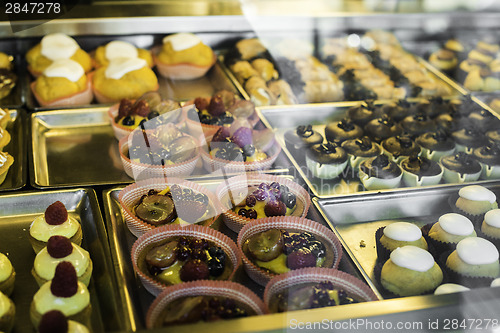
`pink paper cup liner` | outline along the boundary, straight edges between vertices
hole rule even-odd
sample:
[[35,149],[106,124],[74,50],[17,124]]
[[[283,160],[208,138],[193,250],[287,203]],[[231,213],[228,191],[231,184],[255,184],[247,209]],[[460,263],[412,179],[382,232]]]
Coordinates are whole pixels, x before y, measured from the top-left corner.
[[44,100],[35,90],[36,82],[35,80],[30,84],[30,88],[35,98],[41,107],[60,107],[69,106],[86,105],[91,103],[94,97],[91,86],[91,73],[87,77],[87,86],[85,90],[69,96],[59,98],[55,100],[49,101]]
[[154,300],[149,309],[146,316],[146,325],[148,329],[157,328],[156,324],[160,319],[162,313],[168,304],[180,298],[186,297],[203,296],[209,296],[226,297],[242,303],[249,307],[258,315],[266,314],[265,306],[260,298],[249,289],[235,282],[223,281],[213,281],[203,280],[184,283],[180,285],[172,286],[167,288]]
[[360,302],[376,301],[378,298],[366,283],[351,275],[333,268],[326,268],[312,267],[300,269],[282,274],[271,279],[266,286],[263,299],[268,312],[271,312],[270,307],[272,298],[277,295],[285,291],[299,287],[304,284],[319,283],[329,281],[337,289],[346,291],[347,295]]
[[[116,103],[120,101],[120,99],[112,98],[105,95],[96,89],[94,85],[92,85],[93,92],[95,96],[98,103],[103,104]],[[158,91],[159,87],[159,85],[157,84],[155,89],[149,90],[152,91]]]
[[[231,280],[242,262],[240,251],[234,242],[228,237],[220,232],[208,227],[196,225],[190,225],[186,226],[162,226],[149,231],[137,239],[132,248],[131,253],[132,263],[135,271],[148,292],[156,296],[171,286],[162,283],[152,278],[147,272],[143,272],[139,267],[138,261],[142,251],[146,250],[149,246],[163,241],[169,238],[177,236],[183,236],[201,238],[214,243],[216,246],[221,247],[226,254],[233,267],[232,273],[227,280]],[[183,286],[185,283],[181,283]]]
[[264,287],[272,279],[278,275],[270,272],[255,265],[242,250],[244,243],[251,237],[259,233],[272,229],[281,229],[300,232],[308,232],[321,239],[327,251],[333,251],[333,262],[327,268],[337,268],[342,257],[342,247],[339,241],[333,232],[324,226],[314,221],[299,217],[289,216],[285,217],[274,217],[257,220],[248,224],[243,227],[238,235],[237,243],[243,258],[243,262],[245,270],[251,279]]
[[222,206],[220,209],[222,213],[223,220],[227,227],[237,233],[247,224],[254,221],[259,221],[263,219],[252,219],[240,216],[234,212],[229,196],[238,197],[239,192],[247,196],[249,187],[257,186],[263,182],[268,183],[277,182],[281,185],[286,185],[292,193],[296,195],[297,202],[297,206],[292,216],[301,217],[306,217],[309,209],[311,200],[307,191],[302,187],[296,183],[286,178],[271,175],[261,174],[253,174],[250,173],[233,177],[228,179],[216,188],[216,194]]
[[122,138],[119,142],[119,146],[120,156],[124,169],[128,176],[136,180],[141,179],[168,177],[183,177],[191,175],[196,167],[200,157],[198,147],[196,154],[190,159],[181,163],[177,163],[170,165],[151,165],[133,161],[128,158],[126,153],[128,150],[128,136]]
[[216,56],[213,52],[213,60],[210,65],[206,66],[201,66],[193,64],[187,63],[182,63],[171,65],[163,63],[158,59],[157,55],[161,49],[158,47],[152,49],[153,61],[159,73],[163,77],[172,79],[183,80],[190,80],[194,79],[199,78],[205,75],[208,71],[214,65],[216,61]]
[[129,185],[119,192],[119,200],[127,227],[134,236],[138,237],[151,230],[160,228],[143,221],[136,217],[136,215],[132,213],[133,206],[139,201],[142,196],[147,194],[149,190],[153,189],[161,191],[175,184],[177,184],[183,188],[189,188],[197,192],[205,194],[209,199],[209,209],[212,216],[207,218],[204,222],[200,222],[205,226],[211,226],[220,214],[220,204],[214,194],[204,187],[192,182],[172,177],[166,178],[154,178],[141,181]]

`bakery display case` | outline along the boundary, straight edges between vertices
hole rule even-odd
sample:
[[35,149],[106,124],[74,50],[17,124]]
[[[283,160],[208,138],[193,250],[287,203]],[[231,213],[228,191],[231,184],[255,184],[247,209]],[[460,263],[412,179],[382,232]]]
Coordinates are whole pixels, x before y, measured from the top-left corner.
[[[232,331],[281,332],[291,330],[436,330],[495,331],[499,324],[500,287],[498,196],[500,192],[500,151],[498,11],[431,12],[425,0],[392,9],[378,2],[347,1],[285,4],[281,2],[192,1],[159,3],[135,1],[115,3],[83,2],[60,18],[49,21],[2,21],[0,30],[0,136],[0,201],[1,251],[11,262],[12,270],[6,281],[0,271],[0,295],[14,303],[0,314],[0,332],[30,332],[41,321],[39,331],[50,332],[58,322],[81,321],[93,332]],[[88,253],[94,266],[85,301],[74,299],[79,271],[57,263],[71,257],[66,240],[70,239]],[[41,300],[31,243],[37,243],[54,260],[54,278],[42,287],[49,296],[69,306],[50,307],[50,300]],[[74,219],[84,239],[77,242],[65,231]],[[43,220],[44,232],[37,234],[35,221]],[[40,317],[53,308],[60,312]],[[409,12],[387,13],[386,9]]]

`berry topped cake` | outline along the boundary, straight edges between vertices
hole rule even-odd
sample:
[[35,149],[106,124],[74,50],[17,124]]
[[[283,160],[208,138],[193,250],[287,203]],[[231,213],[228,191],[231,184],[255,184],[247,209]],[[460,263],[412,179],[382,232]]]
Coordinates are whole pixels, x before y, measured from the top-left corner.
[[250,162],[256,162],[264,160],[268,158],[268,155],[260,149],[257,149],[253,142],[252,131],[249,127],[239,127],[231,136],[229,128],[221,127],[212,138],[212,140],[209,145],[210,147],[210,155],[213,157],[229,161]]

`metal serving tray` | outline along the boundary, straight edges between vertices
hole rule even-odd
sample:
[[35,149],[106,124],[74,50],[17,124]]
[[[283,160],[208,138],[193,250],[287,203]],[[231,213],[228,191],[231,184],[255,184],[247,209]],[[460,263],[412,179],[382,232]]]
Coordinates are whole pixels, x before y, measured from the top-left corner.
[[121,303],[117,293],[106,232],[95,193],[92,189],[82,189],[41,192],[29,192],[0,195],[0,251],[8,256],[12,263],[16,272],[16,280],[12,299],[16,306],[16,315],[14,332],[19,333],[23,332],[30,333],[34,331],[30,319],[30,305],[38,286],[31,274],[35,254],[29,241],[29,227],[34,218],[43,213],[50,204],[58,200],[64,203],[70,215],[76,218],[82,224],[83,238],[82,247],[89,251],[93,264],[93,273],[89,288],[91,296],[92,314],[92,332],[99,332],[119,330],[123,329],[122,314],[119,307]]
[[26,155],[27,141],[26,114],[23,109],[9,109],[11,120],[7,126],[7,130],[11,136],[11,141],[3,150],[7,152],[14,157],[14,163],[10,168],[4,182],[0,186],[0,191],[4,191],[20,189],[26,185],[27,179]]
[[[111,251],[121,296],[122,302],[122,312],[125,313],[124,321],[126,321],[128,330],[137,330],[141,331],[145,329],[145,316],[148,309],[154,298],[152,295],[147,292],[133,270],[130,257],[131,249],[133,244],[137,238],[130,233],[125,223],[118,197],[119,192],[124,188],[121,186],[107,190],[103,192],[104,208],[106,216],[106,224],[110,240]],[[242,269],[236,276],[235,280],[253,290],[259,297],[263,296],[264,288],[251,280]],[[348,256],[343,256],[339,268],[348,273],[363,279]],[[213,225],[214,228],[222,232],[231,238],[236,242],[237,234],[226,227],[220,217]],[[307,217],[328,226],[325,221],[315,208],[311,207]],[[201,185],[207,187],[210,191],[215,191],[216,187],[220,184],[221,180],[212,180],[210,181],[196,181]],[[239,325],[240,321],[234,320],[235,326],[231,326],[230,331],[244,329]],[[253,317],[252,322],[260,321],[262,317],[257,318]],[[250,330],[255,326],[249,326],[245,329]],[[290,176],[283,176],[289,179],[294,179]],[[375,293],[377,292],[372,286]]]
[[[257,108],[260,118],[267,127],[275,129],[276,137],[278,141],[283,147],[283,151],[291,161],[293,165],[290,172],[297,177],[301,177],[309,188],[310,192],[315,196],[321,198],[325,198],[333,196],[346,196],[361,195],[380,192],[387,193],[404,191],[410,189],[419,189],[425,187],[401,187],[396,189],[386,190],[365,190],[358,177],[350,168],[346,168],[343,174],[338,178],[330,180],[324,180],[314,177],[307,168],[304,157],[297,156],[287,149],[284,138],[284,135],[288,130],[293,129],[300,125],[312,124],[314,130],[324,133],[325,124],[341,120],[345,116],[345,112],[350,106],[359,105],[359,102],[342,102],[338,103],[328,103],[290,106],[273,106]],[[479,181],[473,182],[467,184],[481,184],[494,182],[498,180],[483,180]],[[473,97],[474,101],[487,110],[491,112],[488,106]],[[447,187],[455,185],[453,184],[446,184],[443,181],[435,187]],[[419,99],[409,99],[408,102],[414,102]],[[378,101],[374,104],[382,104],[386,101]]]

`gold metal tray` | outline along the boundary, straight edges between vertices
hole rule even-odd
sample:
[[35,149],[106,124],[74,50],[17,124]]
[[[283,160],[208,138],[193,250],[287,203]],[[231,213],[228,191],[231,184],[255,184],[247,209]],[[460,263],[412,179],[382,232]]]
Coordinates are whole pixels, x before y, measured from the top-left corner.
[[19,333],[25,332],[30,333],[34,331],[29,314],[30,305],[34,295],[39,288],[31,273],[35,254],[29,241],[29,227],[34,218],[43,213],[48,206],[58,200],[64,203],[70,215],[76,218],[82,224],[83,238],[82,247],[89,251],[93,264],[93,273],[89,288],[91,296],[92,314],[92,332],[123,330],[122,314],[119,307],[121,302],[116,291],[106,230],[100,212],[95,192],[91,189],[73,189],[69,190],[38,192],[26,192],[2,195],[0,197],[0,251],[8,256],[11,261],[16,272],[15,286],[12,299],[16,307],[16,314],[14,332]]
[[[137,276],[135,274],[130,260],[130,254],[132,246],[137,238],[129,232],[125,223],[120,205],[118,199],[118,194],[124,188],[121,186],[104,191],[103,194],[104,206],[107,230],[110,237],[110,247],[122,300],[122,312],[126,314],[123,321],[126,321],[128,329],[141,331],[145,329],[145,315],[154,297],[145,290]],[[263,294],[264,288],[251,280],[242,269],[236,275],[235,280],[251,289],[261,298]],[[231,326],[230,331],[236,330],[240,331],[256,329],[253,325],[246,327],[240,325],[245,322],[256,323],[268,316],[238,320],[234,320],[235,326]],[[339,269],[363,279],[356,269],[354,264],[350,260],[348,256],[344,256],[341,261]],[[220,217],[213,225],[214,228],[222,232],[231,238],[236,242],[237,234],[226,227]],[[328,225],[317,210],[311,207],[307,217],[324,225]],[[221,180],[213,180],[209,181],[197,181],[198,183],[212,191],[220,184]],[[292,180],[294,178],[290,176],[283,176]],[[282,319],[287,315],[281,315]]]
[[0,192],[3,191],[16,190],[25,186],[27,181],[26,151],[27,147],[27,140],[28,132],[26,126],[26,112],[22,109],[8,109],[11,119],[7,126],[7,130],[11,136],[11,141],[3,150],[14,157],[14,163],[10,168],[4,182],[0,186]]

